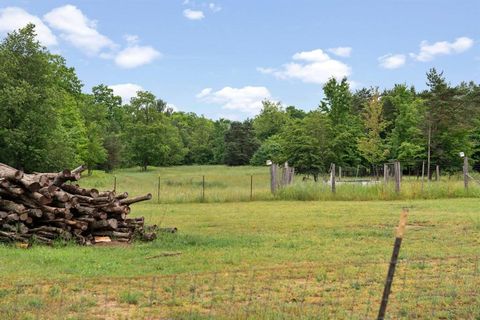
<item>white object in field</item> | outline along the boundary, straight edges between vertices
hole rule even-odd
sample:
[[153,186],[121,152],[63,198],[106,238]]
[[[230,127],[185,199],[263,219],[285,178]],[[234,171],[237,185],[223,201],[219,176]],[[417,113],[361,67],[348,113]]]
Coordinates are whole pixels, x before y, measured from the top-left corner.
[[465,153],[464,152],[460,152],[459,155],[462,159],[463,158],[465,157]]
[[272,161],[271,160],[267,160],[266,163],[267,166],[271,166],[272,165]]

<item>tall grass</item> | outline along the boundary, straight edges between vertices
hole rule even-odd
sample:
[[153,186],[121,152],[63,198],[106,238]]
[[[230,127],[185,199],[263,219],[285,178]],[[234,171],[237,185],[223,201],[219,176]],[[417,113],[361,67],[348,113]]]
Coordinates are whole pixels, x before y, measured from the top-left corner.
[[274,196],[270,191],[270,176],[267,167],[186,166],[181,167],[151,168],[144,173],[135,168],[119,170],[113,174],[108,174],[98,171],[94,171],[93,175],[82,179],[81,185],[103,189],[113,189],[116,177],[116,191],[127,191],[133,195],[152,193],[154,202],[165,203],[227,202],[233,202],[283,200],[317,201],[336,200],[358,201],[375,200],[401,200],[480,197],[480,188],[478,184],[472,181],[468,190],[465,190],[460,176],[444,177],[439,181],[425,181],[405,176],[402,182],[400,194],[395,193],[393,182],[386,184],[381,181],[374,181],[365,185],[357,182],[348,182],[344,179],[336,184],[336,193],[332,193],[330,185],[323,181],[315,182],[311,180],[304,181],[298,175],[294,184],[279,190]]

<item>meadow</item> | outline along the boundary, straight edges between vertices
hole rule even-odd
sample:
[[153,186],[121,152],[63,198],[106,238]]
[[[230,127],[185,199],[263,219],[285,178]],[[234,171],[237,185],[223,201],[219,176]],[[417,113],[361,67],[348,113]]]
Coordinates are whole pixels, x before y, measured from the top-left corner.
[[[468,190],[464,189],[462,174],[443,176],[439,181],[423,179],[412,176],[404,176],[400,194],[396,194],[392,176],[386,186],[381,176],[377,181],[374,177],[343,177],[336,183],[336,194],[332,194],[327,175],[321,176],[320,182],[314,182],[310,176],[305,181],[302,175],[296,175],[293,185],[279,191],[273,196],[270,190],[270,175],[268,167],[257,167],[253,166],[231,167],[216,165],[211,166],[184,166],[160,168],[156,167],[149,167],[149,171],[143,172],[137,168],[121,169],[110,175],[96,170],[92,176],[83,178],[82,185],[101,189],[113,189],[115,185],[118,191],[128,190],[130,194],[135,195],[151,192],[154,202],[166,204],[208,202],[237,202],[252,201],[291,200],[311,201],[318,200],[338,200],[342,201],[353,200],[359,201],[376,200],[400,200],[480,197],[480,184],[476,181],[470,181],[470,186]],[[371,180],[375,183],[364,185],[353,182],[357,180]]]
[[[0,315],[2,319],[234,319],[370,319],[376,316],[392,249],[395,228],[402,208],[407,207],[410,211],[408,225],[388,311],[389,319],[413,318],[476,319],[480,318],[480,217],[476,186],[472,185],[468,193],[452,192],[461,181],[430,182],[430,188],[450,190],[444,194],[435,190],[434,199],[421,199],[403,194],[396,200],[369,199],[375,192],[359,192],[346,201],[342,198],[331,201],[291,201],[269,196],[267,168],[229,168],[212,166],[208,167],[159,168],[146,172],[130,169],[116,172],[118,191],[128,190],[132,195],[154,191],[159,174],[162,181],[187,181],[191,177],[211,177],[210,191],[218,189],[216,197],[206,191],[205,203],[195,203],[181,192],[189,193],[192,185],[170,183],[171,191],[160,188],[164,203],[157,203],[157,199],[132,206],[132,216],[145,216],[147,223],[180,228],[177,234],[161,234],[155,242],[118,246],[83,247],[59,243],[54,247],[35,246],[27,250],[8,246],[0,246]],[[112,189],[114,176],[96,172],[81,181],[81,185]],[[255,201],[249,201],[250,174],[259,177]],[[220,182],[237,186],[233,189],[223,187]],[[199,180],[191,180],[197,189]],[[340,197],[340,185],[334,197]]]

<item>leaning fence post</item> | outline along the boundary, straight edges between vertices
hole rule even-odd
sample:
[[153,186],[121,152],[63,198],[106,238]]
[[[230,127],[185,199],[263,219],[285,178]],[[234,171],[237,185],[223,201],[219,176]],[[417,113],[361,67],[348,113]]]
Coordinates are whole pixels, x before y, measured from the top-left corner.
[[464,187],[466,191],[468,188],[468,158],[465,154],[464,159],[463,171],[464,179]]
[[116,192],[117,179],[115,175],[114,177],[114,184],[113,191]]
[[405,231],[407,221],[408,209],[404,208],[401,214],[399,223],[396,234],[393,251],[388,271],[383,293],[380,307],[378,315],[377,320],[384,320],[386,312],[389,296],[394,277],[396,267],[402,241]]

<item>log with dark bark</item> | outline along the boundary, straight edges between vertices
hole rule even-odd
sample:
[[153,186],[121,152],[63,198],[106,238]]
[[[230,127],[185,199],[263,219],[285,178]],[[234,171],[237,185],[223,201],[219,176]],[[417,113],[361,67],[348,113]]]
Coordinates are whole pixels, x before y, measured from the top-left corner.
[[86,166],[81,166],[72,170],[65,170],[55,173],[37,173],[25,174],[21,171],[0,163],[0,242],[11,242],[52,244],[55,239],[74,240],[83,245],[95,244],[95,239],[103,241],[107,238],[122,242],[131,242],[135,238],[147,241],[155,240],[157,228],[149,228],[145,226],[143,217],[131,219],[127,218],[131,210],[129,205],[152,198],[151,194],[129,198],[127,192],[116,195],[114,191],[99,191],[95,189],[83,188],[75,184],[70,184],[65,182],[79,180],[82,172],[86,170]]

